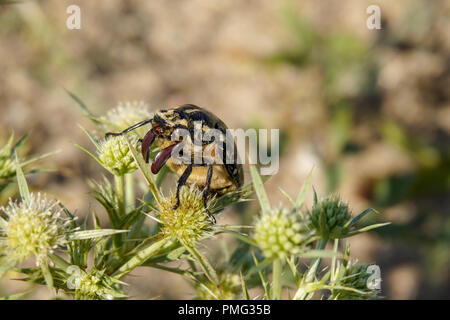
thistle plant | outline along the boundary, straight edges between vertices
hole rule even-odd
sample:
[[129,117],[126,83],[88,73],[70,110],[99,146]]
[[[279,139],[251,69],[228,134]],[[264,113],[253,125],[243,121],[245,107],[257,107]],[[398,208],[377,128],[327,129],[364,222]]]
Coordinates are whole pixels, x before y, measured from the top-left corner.
[[122,298],[126,296],[119,291],[115,287],[123,283],[105,274],[105,270],[97,270],[94,268],[88,273],[78,269],[76,269],[75,276],[69,288],[73,288],[73,295],[76,300],[111,300],[115,298]]
[[[115,137],[112,137],[101,142],[97,151],[99,162],[103,167],[117,176],[122,176],[133,172],[137,169],[136,165],[124,136],[119,136]],[[132,145],[136,145],[136,139],[133,139]]]
[[[11,135],[6,144],[0,148],[0,192],[7,188],[14,181],[16,174],[16,154],[26,142],[28,138],[29,134],[26,134],[20,138],[17,142],[14,142],[14,134]],[[45,158],[57,152],[50,152],[40,155],[34,156],[21,162],[21,165],[25,173],[25,174],[32,173],[37,173],[43,171],[36,169],[30,170],[26,169],[27,166],[37,161]]]
[[[335,288],[331,290],[331,299],[351,300],[358,299],[368,299],[375,298],[378,294],[380,290],[372,289],[369,284],[370,279],[373,275],[373,273],[369,272],[369,264],[361,264],[355,259],[353,260],[345,260],[341,263],[340,263],[335,271],[335,279],[333,284]],[[352,290],[345,289],[350,287]]]
[[262,250],[264,254],[267,258],[285,258],[291,255],[298,254],[305,250],[311,235],[304,220],[296,209],[280,208],[274,208],[258,217],[255,223],[254,238],[257,244]]
[[[353,217],[347,205],[337,197],[325,197],[320,201],[314,192],[314,206],[309,210],[302,207],[310,186],[311,174],[304,183],[297,198],[293,200],[284,192],[289,205],[272,206],[264,189],[264,179],[260,177],[255,165],[250,165],[251,181],[239,189],[220,196],[212,196],[204,202],[202,189],[195,185],[182,186],[179,193],[180,205],[175,209],[177,189],[163,190],[161,185],[169,171],[162,169],[154,176],[141,155],[139,139],[145,134],[145,128],[132,134],[102,139],[106,131],[120,131],[133,124],[151,117],[151,113],[143,103],[123,103],[103,116],[95,116],[80,99],[72,95],[91,119],[98,135],[83,128],[94,147],[77,146],[86,152],[104,169],[105,174],[101,181],[89,180],[93,197],[102,207],[104,212],[88,212],[87,218],[81,221],[58,200],[49,200],[41,194],[29,192],[26,177],[31,172],[22,169],[29,161],[20,162],[15,155],[22,142],[14,145],[11,139],[0,152],[0,173],[12,182],[17,182],[20,197],[3,206],[0,211],[0,276],[11,269],[24,275],[22,280],[47,285],[55,297],[81,299],[127,299],[126,276],[138,267],[161,270],[180,276],[191,284],[196,297],[202,299],[281,299],[289,296],[295,299],[358,299],[375,298],[379,291],[366,288],[368,274],[366,265],[356,263],[347,250],[344,255],[339,248],[340,240],[385,224],[360,225],[362,218],[374,210],[368,209]],[[259,202],[252,225],[235,225],[211,224],[209,213],[217,216],[222,210],[240,202],[247,201],[254,192]],[[221,254],[208,252],[206,241],[217,242],[223,233],[231,236],[232,250],[224,243]],[[37,262],[36,267],[25,268],[20,265],[31,256]],[[98,214],[106,214],[109,229],[103,229]],[[251,296],[252,288],[263,288],[263,295]],[[325,259],[331,263],[330,268],[321,269],[320,264]],[[326,250],[326,244],[334,241],[333,250]],[[150,151],[150,161],[154,158],[155,150]],[[285,277],[290,272],[293,277]]]
[[5,179],[9,178],[15,174],[15,166],[14,161],[12,158],[12,150],[11,145],[13,140],[13,136],[12,135],[8,143],[0,149],[0,177],[1,179]]
[[219,286],[215,286],[206,281],[201,282],[197,282],[197,286],[196,286],[198,298],[202,300],[232,300],[239,299],[241,294],[241,280],[239,275],[227,272],[223,272],[218,274]]
[[315,232],[323,238],[329,239],[342,238],[345,234],[346,223],[351,219],[351,214],[347,204],[341,201],[340,197],[332,196],[324,199],[319,202],[315,202],[309,215],[309,222],[310,228],[315,230]]
[[27,202],[23,201],[19,203],[10,201],[9,205],[0,209],[6,214],[6,219],[1,219],[1,231],[3,235],[0,245],[1,251],[4,255],[7,264],[16,265],[31,256],[35,257],[37,266],[49,256],[57,247],[65,244],[67,235],[72,231],[70,228],[70,219],[62,215],[62,209],[56,201],[48,200],[39,194],[31,194]]
[[173,209],[176,203],[176,196],[173,191],[168,197],[162,197],[160,204],[157,210],[157,216],[161,225],[161,235],[165,237],[169,237],[177,240],[190,246],[195,245],[195,242],[211,236],[213,231],[207,210],[211,210],[214,200],[210,199],[207,203],[207,207],[204,206],[202,191],[194,185],[189,186],[191,187],[183,186],[180,192],[180,204],[177,209]]
[[[137,123],[147,119],[152,118],[152,114],[149,110],[148,105],[142,101],[135,101],[131,102],[119,102],[117,106],[109,111],[105,116],[100,117],[100,121],[103,123],[104,130],[107,132],[113,131],[114,132],[123,130]],[[144,127],[136,129],[135,134],[141,137],[144,136],[148,128]]]

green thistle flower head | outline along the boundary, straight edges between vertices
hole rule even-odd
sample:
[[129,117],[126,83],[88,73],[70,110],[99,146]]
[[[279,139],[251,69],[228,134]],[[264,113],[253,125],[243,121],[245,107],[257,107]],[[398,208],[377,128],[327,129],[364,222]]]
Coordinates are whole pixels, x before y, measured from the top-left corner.
[[199,299],[204,300],[233,300],[238,299],[241,289],[241,283],[239,275],[226,272],[218,274],[219,286],[213,284],[209,281],[204,281],[197,285],[197,294]]
[[[180,204],[177,209],[173,209],[176,203],[176,196],[174,192],[168,197],[163,197],[160,204],[158,215],[159,219],[163,225],[161,229],[162,236],[168,236],[179,240],[189,245],[193,245],[197,241],[209,237],[212,229],[210,219],[204,206],[202,191],[194,185],[188,186],[183,186],[180,191]],[[210,209],[215,199],[207,200],[208,210]]]
[[[114,136],[104,140],[100,145],[100,147],[97,152],[99,160],[104,167],[108,170],[114,174],[119,176],[130,173],[136,170],[137,168],[136,164],[128,145],[125,136]],[[132,145],[137,145],[137,139],[133,136],[129,138]]]
[[255,229],[254,238],[266,257],[271,258],[280,257],[278,258],[286,257],[293,254],[297,254],[301,252],[310,236],[310,232],[308,230],[306,225],[297,211],[284,208],[271,209],[272,210],[258,218],[255,225]]
[[31,194],[29,203],[21,202],[20,204],[10,201],[9,205],[0,209],[6,214],[6,220],[0,218],[0,224],[2,237],[0,239],[0,251],[10,263],[17,264],[24,260],[30,256],[34,255],[38,265],[48,254],[52,253],[54,248],[65,243],[65,235],[70,230],[69,225],[70,219],[61,217],[62,210],[57,206],[59,202],[46,200],[38,194]]
[[[340,289],[332,289],[332,299],[348,300],[363,299],[368,299],[375,298],[380,290],[370,288],[369,283],[369,278],[374,274],[368,271],[368,265],[364,264],[360,264],[357,260],[348,260],[338,266],[336,274],[337,274],[336,285],[340,287]],[[352,289],[356,290],[358,291],[347,290]]]
[[[124,102],[126,103],[119,102],[118,106],[108,112],[106,116],[101,118],[105,123],[105,127],[106,131],[121,131],[135,124],[144,120],[149,119],[153,117],[152,113],[148,111],[148,105],[141,101],[136,101],[132,102]],[[143,137],[148,130],[145,126],[135,130],[136,134]]]
[[309,227],[315,230],[317,234],[324,238],[329,239],[340,238],[344,236],[347,222],[351,219],[351,214],[348,205],[340,200],[340,198],[336,196],[332,196],[326,198],[319,202],[314,203],[312,210],[309,214]]
[[80,271],[76,280],[75,287],[75,299],[80,300],[111,300],[116,297],[125,297],[122,293],[118,292],[114,289],[114,285],[117,281],[112,278],[105,275],[104,271],[94,269],[87,273],[83,271]]

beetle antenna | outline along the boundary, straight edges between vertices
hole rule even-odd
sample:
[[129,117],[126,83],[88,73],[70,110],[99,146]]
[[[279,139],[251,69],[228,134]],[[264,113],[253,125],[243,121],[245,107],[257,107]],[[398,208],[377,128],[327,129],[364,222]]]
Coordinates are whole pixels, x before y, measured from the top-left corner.
[[149,119],[142,121],[131,126],[121,132],[117,133],[109,132],[105,134],[105,138],[107,138],[111,136],[119,136],[127,133],[140,127],[152,122],[154,120],[152,119]]

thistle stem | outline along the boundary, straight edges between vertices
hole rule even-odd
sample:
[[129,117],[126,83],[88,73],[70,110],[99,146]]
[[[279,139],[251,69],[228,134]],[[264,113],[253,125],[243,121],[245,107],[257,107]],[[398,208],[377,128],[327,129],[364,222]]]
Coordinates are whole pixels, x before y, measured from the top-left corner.
[[131,173],[125,175],[125,186],[126,190],[125,195],[126,199],[125,200],[126,206],[126,210],[129,211],[133,211],[135,208],[135,190],[134,177],[133,173]]
[[[335,273],[336,263],[337,257],[335,256],[337,255],[333,256],[331,266],[331,281],[334,281],[335,279],[336,274]],[[338,253],[339,239],[335,239],[334,242],[334,246],[333,251],[336,255]]]
[[272,288],[273,292],[272,295],[274,300],[280,300],[281,298],[281,293],[282,287],[281,280],[282,266],[282,262],[280,259],[276,259],[273,261],[272,282]]
[[[316,249],[317,250],[322,250],[325,248],[328,241],[328,238],[320,238],[317,244]],[[313,274],[315,275],[319,269],[320,267],[321,262],[321,258],[319,257],[312,262],[313,263],[311,264],[315,266],[315,270],[313,270]]]
[[124,199],[125,191],[125,180],[124,175],[120,175],[120,176],[115,175],[114,177],[115,183],[116,193],[118,201],[119,210],[119,216],[121,217],[125,216],[125,203]]

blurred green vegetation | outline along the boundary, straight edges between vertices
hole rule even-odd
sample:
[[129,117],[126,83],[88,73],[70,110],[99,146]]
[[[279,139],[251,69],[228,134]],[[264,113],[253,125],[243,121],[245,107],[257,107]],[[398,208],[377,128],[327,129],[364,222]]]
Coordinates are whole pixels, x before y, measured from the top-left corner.
[[[283,65],[290,65],[302,69],[317,67],[323,76],[322,101],[328,111],[327,135],[330,149],[321,157],[327,172],[329,192],[337,191],[347,176],[342,170],[346,156],[363,152],[367,146],[360,143],[354,133],[355,126],[365,126],[373,129],[375,140],[395,146],[413,160],[414,168],[402,173],[394,173],[380,176],[369,182],[368,190],[363,191],[373,207],[383,211],[401,204],[411,204],[415,211],[410,220],[405,223],[395,222],[390,226],[377,230],[376,233],[385,241],[392,244],[394,251],[399,250],[413,251],[411,255],[424,260],[420,263],[425,269],[425,277],[420,286],[418,298],[441,298],[450,294],[448,280],[450,256],[450,221],[449,210],[450,178],[449,137],[445,135],[437,138],[423,135],[422,131],[405,125],[397,119],[393,119],[379,111],[384,101],[384,94],[379,87],[380,62],[378,58],[379,52],[386,48],[378,41],[372,48],[354,35],[338,31],[318,32],[309,22],[287,5],[282,12],[282,19],[291,32],[295,40],[291,47],[266,58],[264,62],[274,68]],[[349,73],[358,80],[358,88],[349,94],[344,94],[338,85]],[[380,256],[375,259],[389,269],[402,262],[402,255],[396,258],[394,253],[386,257],[380,250]],[[400,42],[404,39],[395,39],[395,35],[389,35],[388,47],[401,47]],[[296,140],[296,135],[289,135],[290,129],[284,127],[287,141]],[[410,49],[424,50],[419,45]]]

